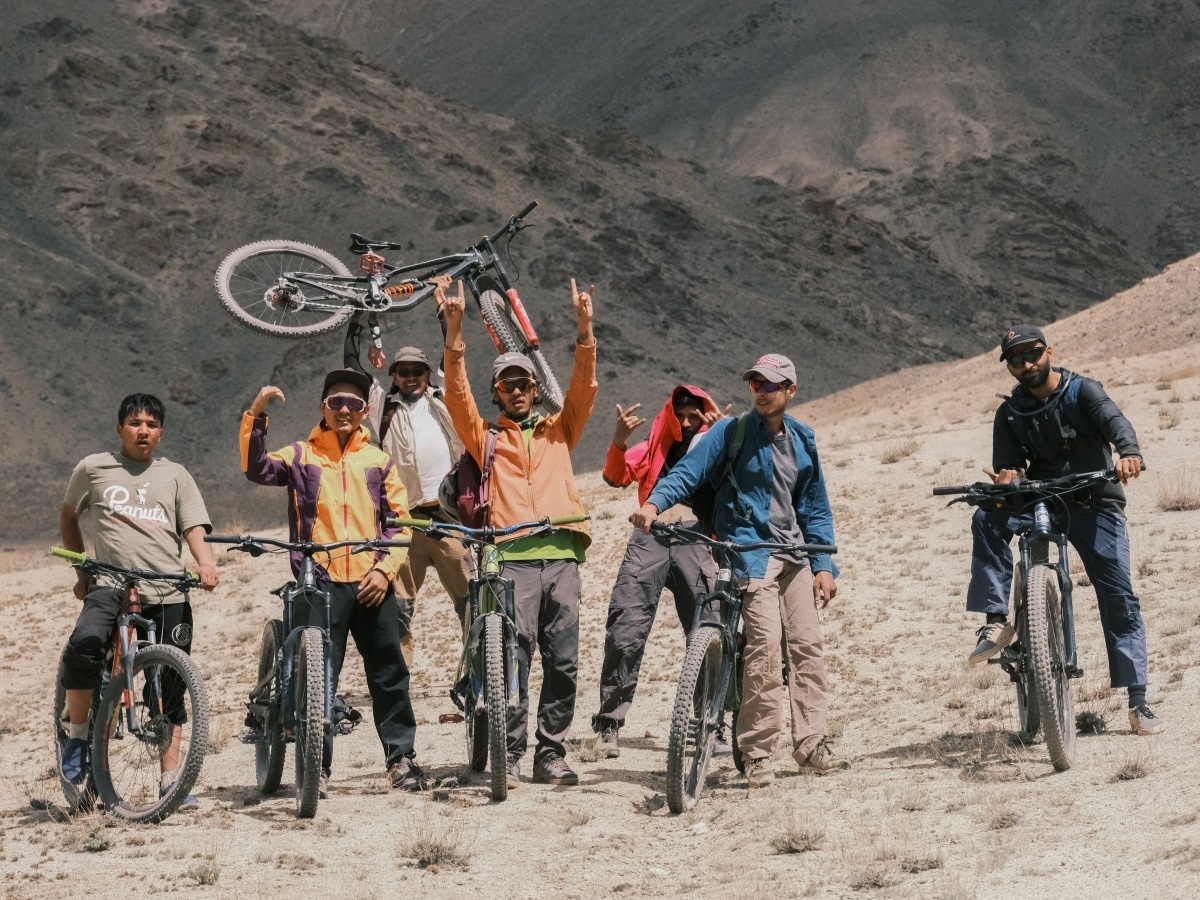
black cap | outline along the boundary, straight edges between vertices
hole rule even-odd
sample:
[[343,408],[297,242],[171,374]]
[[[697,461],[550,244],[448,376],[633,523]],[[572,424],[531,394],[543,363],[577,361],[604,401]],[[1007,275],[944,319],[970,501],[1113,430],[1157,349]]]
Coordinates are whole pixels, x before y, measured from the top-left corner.
[[363,373],[353,369],[346,368],[331,371],[325,377],[322,392],[322,399],[328,396],[332,386],[341,383],[353,385],[360,390],[364,399],[369,399],[372,381],[370,377]]
[[1014,326],[1008,330],[1002,337],[1000,344],[1001,353],[1000,360],[1004,361],[1007,357],[1009,351],[1014,347],[1039,341],[1044,344],[1048,343],[1041,329],[1031,324],[1023,323]]

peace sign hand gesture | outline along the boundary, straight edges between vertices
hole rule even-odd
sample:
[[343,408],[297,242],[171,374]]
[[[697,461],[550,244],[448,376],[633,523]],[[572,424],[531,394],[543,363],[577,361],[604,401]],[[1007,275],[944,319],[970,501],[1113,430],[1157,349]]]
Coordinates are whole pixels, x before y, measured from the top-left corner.
[[646,419],[637,416],[636,412],[641,406],[640,402],[624,410],[620,404],[616,404],[617,418],[613,441],[614,445],[621,450],[625,450],[628,438],[632,432],[645,423]]

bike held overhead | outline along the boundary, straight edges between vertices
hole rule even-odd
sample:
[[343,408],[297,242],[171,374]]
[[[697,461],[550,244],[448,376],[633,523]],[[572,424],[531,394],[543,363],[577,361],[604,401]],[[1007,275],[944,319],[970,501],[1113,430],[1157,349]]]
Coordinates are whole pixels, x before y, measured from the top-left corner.
[[[208,512],[192,476],[181,466],[155,454],[164,433],[165,407],[156,396],[137,392],[124,398],[118,408],[116,432],[120,446],[117,451],[87,455],[73,470],[60,514],[60,534],[64,548],[81,554],[85,549],[81,521],[87,524],[95,544],[95,558],[115,566],[165,572],[182,569],[181,554],[185,542],[198,565],[201,588],[210,592],[220,582],[214,559],[202,536],[212,529]],[[84,603],[62,656],[63,683],[66,693],[68,739],[63,750],[60,775],[64,782],[78,787],[87,780],[89,766],[88,719],[94,691],[100,684],[106,649],[121,608],[121,590],[95,584],[87,570],[79,567],[73,594]],[[164,587],[155,601],[143,601],[142,618],[154,620],[163,642],[188,654],[192,643],[192,609],[187,592]],[[176,724],[168,751],[161,755],[161,793],[171,791],[179,761],[182,722]],[[181,803],[184,810],[200,805],[190,794]]]
[[[737,419],[724,418],[659,482],[631,519],[644,532],[663,511],[690,497],[701,484],[721,478],[716,485],[714,525],[718,538],[744,543],[766,542],[834,544],[833,519],[812,429],[785,413],[796,392],[796,369],[788,357],[766,353],[744,372],[755,408],[747,415],[743,447],[728,467],[728,444],[738,429]],[[781,646],[786,649],[790,678],[787,686],[791,709],[792,754],[801,772],[826,774],[850,767],[848,760],[835,754],[827,737],[828,683],[818,612],[837,594],[836,567],[828,554],[794,555],[757,549],[737,556],[739,575],[747,579],[743,592],[745,627],[745,692],[735,725],[750,787],[765,787],[775,780],[770,761],[776,735],[782,730],[783,691]]]
[[[1162,732],[1164,725],[1147,704],[1148,666],[1146,635],[1139,599],[1133,591],[1123,485],[1138,477],[1144,464],[1133,426],[1098,382],[1054,364],[1056,354],[1040,328],[1026,323],[1014,326],[1001,337],[1000,360],[1017,382],[1010,395],[996,410],[993,428],[992,465],[983,471],[996,484],[1009,484],[1025,477],[1041,479],[1113,467],[1116,480],[1074,490],[1058,497],[1059,526],[1077,552],[1097,595],[1112,687],[1128,689],[1128,718],[1133,734],[1148,735]],[[972,521],[972,564],[966,610],[986,616],[967,663],[976,664],[996,655],[1013,641],[1015,632],[1008,619],[1012,569],[1011,538],[1026,525],[1021,515],[1004,509],[977,509]]]
[[[518,636],[519,698],[508,718],[508,781],[514,787],[520,783],[520,765],[527,748],[529,667],[536,646],[540,651],[544,684],[538,706],[533,778],[538,783],[577,785],[578,775],[567,763],[565,740],[574,717],[579,653],[579,610],[582,586],[579,571],[591,538],[586,522],[576,522],[542,536],[508,538],[501,545],[505,576],[514,582],[515,623]],[[548,517],[576,516],[586,512],[575,483],[570,457],[592,412],[596,394],[596,341],[592,331],[594,286],[582,292],[571,279],[571,300],[577,322],[574,368],[561,411],[546,416],[537,410],[541,396],[529,358],[517,353],[503,353],[493,361],[491,399],[499,414],[490,488],[489,524],[498,528]],[[461,280],[453,293],[440,283],[436,294],[446,316],[446,403],[458,434],[468,452],[482,466],[490,424],[479,412],[467,377],[462,327],[466,299]]]
[[[284,400],[283,392],[276,386],[263,386],[242,419],[240,439],[242,467],[249,481],[288,488],[289,529],[291,541],[327,542],[398,537],[400,530],[388,520],[407,514],[407,495],[398,470],[386,453],[371,444],[369,431],[364,427],[372,381],[360,371],[344,369],[329,372],[324,379],[319,404],[320,419],[306,439],[268,453],[266,410],[271,399]],[[391,785],[406,790],[419,790],[425,778],[415,759],[416,723],[411,701],[409,671],[401,652],[398,606],[392,585],[406,556],[403,547],[390,547],[371,554],[329,553],[317,568],[317,577],[331,596],[331,621],[324,623],[329,632],[332,673],[331,694],[335,694],[348,636],[352,633],[363,664],[372,699],[374,719]],[[327,793],[332,761],[332,735],[326,734],[322,762],[322,793]],[[301,605],[296,611],[296,625],[306,624],[311,616],[324,616],[324,610]],[[301,559],[293,553],[293,573],[299,574]]]

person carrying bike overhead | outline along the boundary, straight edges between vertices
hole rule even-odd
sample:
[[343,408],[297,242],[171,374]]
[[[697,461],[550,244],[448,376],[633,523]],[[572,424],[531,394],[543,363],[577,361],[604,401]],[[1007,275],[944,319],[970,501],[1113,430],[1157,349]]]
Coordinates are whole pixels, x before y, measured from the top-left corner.
[[[438,490],[443,478],[462,454],[462,444],[455,432],[440,389],[432,383],[432,371],[427,355],[417,347],[405,346],[395,352],[388,371],[392,384],[387,391],[372,377],[367,418],[381,448],[390,456],[404,482],[412,516],[445,521],[438,502]],[[399,607],[402,651],[409,670],[414,660],[414,642],[411,630],[414,603],[430,566],[436,570],[442,585],[453,602],[457,621],[463,623],[472,568],[470,555],[463,543],[453,538],[433,539],[416,530],[394,585]],[[352,318],[344,345],[344,367],[367,374],[358,357],[362,326]],[[385,359],[374,346],[367,354],[372,363],[381,367]]]
[[[544,536],[507,538],[501,544],[505,577],[514,581],[519,681],[519,696],[507,722],[508,784],[516,788],[520,779],[520,761],[527,749],[529,665],[536,645],[541,651],[543,682],[538,708],[533,778],[536,783],[575,785],[579,778],[567,763],[564,741],[573,720],[577,686],[581,584],[579,569],[592,538],[586,522],[564,526]],[[539,397],[531,363],[520,353],[505,353],[496,358],[491,369],[491,398],[499,413],[490,491],[489,524],[498,528],[542,518],[576,515],[586,512],[575,485],[570,457],[592,412],[596,394],[596,343],[592,328],[594,287],[580,292],[572,278],[571,293],[577,320],[574,368],[561,412],[545,417],[535,410]],[[490,425],[478,412],[467,377],[462,329],[465,300],[461,281],[456,294],[447,294],[444,280],[435,293],[446,317],[445,376],[446,402],[458,435],[477,463],[481,462]]]
[[[1002,337],[1000,359],[1018,382],[996,412],[993,427],[992,467],[983,470],[994,483],[1011,483],[1025,477],[1040,479],[1113,467],[1121,484],[1138,477],[1144,463],[1132,425],[1098,382],[1053,364],[1054,352],[1041,329],[1026,323],[1013,326]],[[1132,588],[1124,493],[1120,484],[1105,484],[1061,497],[1063,521],[1057,523],[1077,553],[1096,592],[1105,640],[1112,687],[1128,690],[1129,722],[1135,735],[1159,734],[1165,726],[1146,703],[1148,658],[1145,629],[1138,598]],[[967,659],[969,666],[984,662],[1012,643],[1016,634],[1007,617],[1013,566],[1009,543],[1020,527],[1020,516],[1004,511],[979,508],[972,519],[972,566],[966,608],[987,618],[977,633],[978,643]],[[1118,456],[1114,467],[1112,457],[1114,447]]]
[[[71,551],[85,552],[80,520],[88,522],[95,546],[95,558],[114,565],[164,572],[181,570],[181,547],[185,541],[197,564],[202,588],[210,592],[220,582],[211,549],[202,539],[212,529],[209,516],[193,478],[182,466],[154,455],[163,435],[166,408],[156,396],[139,392],[123,398],[118,410],[116,430],[121,450],[88,455],[73,469],[59,517],[62,546]],[[73,594],[84,603],[62,657],[69,720],[68,737],[62,757],[62,776],[75,785],[84,784],[88,769],[88,715],[94,689],[100,684],[105,653],[120,610],[121,592],[109,587],[94,587],[80,569]],[[172,592],[152,601],[144,595],[141,615],[157,622],[162,641],[188,653],[192,642],[192,610],[187,594]],[[164,752],[161,761],[163,795],[174,784],[181,730],[177,727],[173,736],[173,752]],[[195,809],[200,803],[190,794],[179,809]]]
[[[592,729],[599,735],[595,748],[609,758],[619,757],[619,733],[634,699],[642,659],[663,588],[670,588],[685,638],[693,626],[696,599],[713,588],[717,568],[710,551],[702,545],[685,543],[667,546],[634,528],[611,593],[600,682],[600,710],[592,719]],[[628,437],[646,421],[636,415],[640,404],[624,408],[618,404],[614,438],[608,449],[603,474],[606,484],[620,488],[637,481],[639,502],[644,502],[657,482],[685,455],[694,439],[722,416],[720,409],[707,393],[693,385],[678,385],[651,424],[648,439],[628,448]],[[690,509],[682,505],[666,512],[671,521],[696,523]]]
[[[834,754],[826,734],[828,707],[828,681],[818,612],[836,596],[836,567],[827,553],[798,561],[762,549],[740,555],[738,576],[748,579],[742,595],[745,632],[743,701],[736,722],[736,737],[746,763],[747,782],[751,788],[765,787],[774,781],[771,757],[776,736],[782,730],[783,647],[788,655],[792,754],[801,771],[824,775],[851,766],[847,760]],[[718,539],[750,543],[757,541],[834,544],[833,518],[812,429],[785,413],[796,392],[796,369],[788,357],[767,353],[745,372],[754,403],[745,423],[744,441],[728,475],[716,485],[714,525]],[[722,476],[738,424],[737,418],[725,418],[712,425],[708,434],[663,477],[632,517],[633,524],[645,532],[661,512],[686,499],[701,485]]]
[[[363,426],[372,379],[352,368],[330,371],[324,379],[320,403],[321,419],[305,441],[267,452],[268,419],[265,413],[271,399],[285,400],[280,387],[264,385],[242,418],[240,433],[241,466],[250,482],[287,487],[290,540],[324,543],[353,539],[398,538],[401,528],[386,524],[390,518],[408,515],[405,487],[391,458],[370,443],[370,433]],[[352,634],[364,665],[377,733],[382,743],[390,784],[408,791],[423,787],[423,773],[415,761],[415,718],[410,695],[410,674],[400,649],[398,606],[392,584],[404,560],[405,547],[355,554],[346,549],[325,559],[317,573],[331,594],[331,621],[327,623],[331,642],[332,693],[336,693],[348,635]],[[332,762],[332,735],[325,735],[320,796],[326,797]],[[324,613],[301,604],[295,609],[295,624],[302,625]],[[299,557],[292,556],[293,573],[299,572]]]

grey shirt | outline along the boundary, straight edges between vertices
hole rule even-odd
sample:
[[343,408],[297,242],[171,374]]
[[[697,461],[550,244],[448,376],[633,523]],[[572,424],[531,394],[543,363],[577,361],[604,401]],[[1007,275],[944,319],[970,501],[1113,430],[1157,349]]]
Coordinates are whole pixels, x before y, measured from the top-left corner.
[[[804,543],[804,534],[797,521],[794,499],[794,494],[798,479],[799,469],[794,443],[786,430],[771,437],[772,457],[772,480],[769,525],[773,540],[797,544]],[[807,562],[802,554],[775,552],[773,556],[799,563]]]

